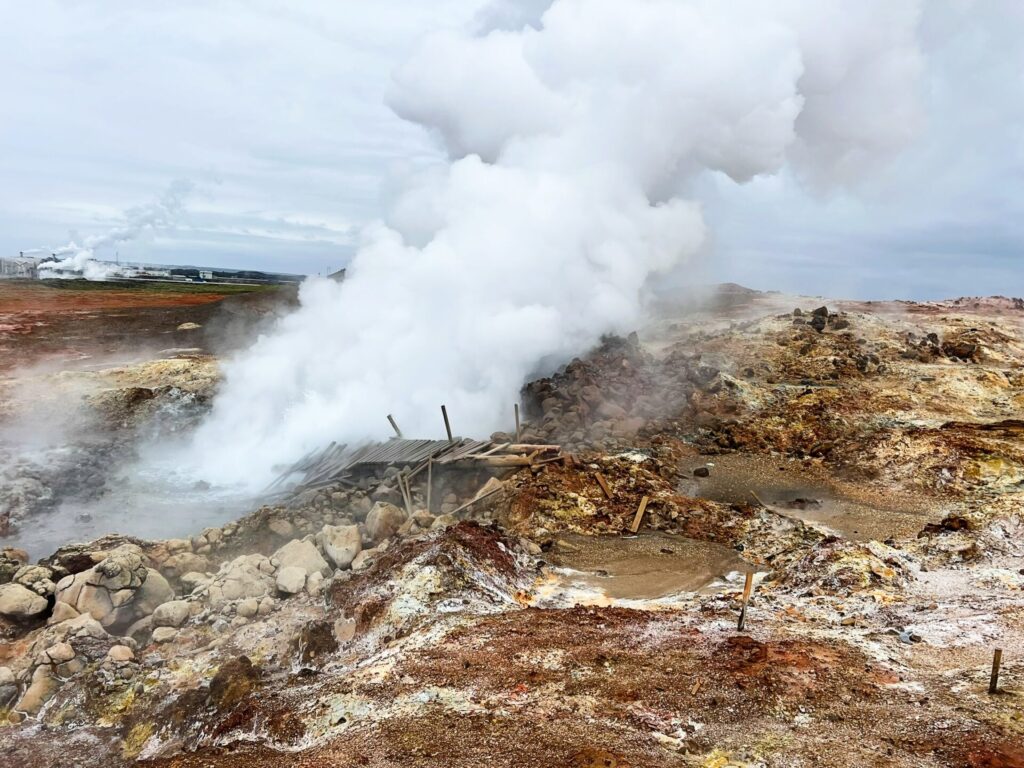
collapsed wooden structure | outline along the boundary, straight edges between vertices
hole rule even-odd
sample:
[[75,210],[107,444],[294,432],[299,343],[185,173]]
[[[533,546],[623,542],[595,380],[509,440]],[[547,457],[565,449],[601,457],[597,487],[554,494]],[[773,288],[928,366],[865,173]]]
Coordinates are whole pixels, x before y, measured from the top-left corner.
[[347,446],[334,443],[319,451],[312,452],[286,470],[266,491],[271,494],[284,489],[291,493],[313,490],[335,484],[356,485],[363,476],[379,474],[391,466],[399,469],[400,480],[406,484],[419,473],[436,465],[448,469],[471,468],[517,469],[542,465],[564,459],[560,446],[454,438],[450,440],[420,440],[395,437],[383,443],[371,444],[350,451]]

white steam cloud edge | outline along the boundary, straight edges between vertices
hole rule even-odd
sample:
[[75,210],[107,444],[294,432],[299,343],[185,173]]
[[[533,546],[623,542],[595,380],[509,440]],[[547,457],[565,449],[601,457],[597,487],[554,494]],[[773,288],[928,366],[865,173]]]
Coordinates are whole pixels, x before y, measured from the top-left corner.
[[790,166],[812,185],[848,184],[902,148],[918,132],[922,119],[917,90],[923,61],[916,38],[920,9],[918,2],[815,0],[771,3],[665,0],[555,0],[517,17],[507,1],[478,16],[474,30],[430,37],[398,72],[388,101],[397,114],[438,134],[452,161],[409,182],[384,221],[367,228],[344,283],[310,279],[301,290],[301,306],[247,352],[225,364],[225,383],[193,446],[205,474],[220,481],[263,484],[279,466],[333,440],[355,444],[389,435],[385,414],[392,413],[408,436],[441,435],[439,404],[447,404],[457,433],[480,436],[509,425],[520,387],[541,361],[564,360],[591,347],[603,333],[629,331],[642,320],[646,285],[700,253],[707,237],[699,204],[686,191],[697,175],[718,171],[740,182]]
[[48,279],[84,279],[98,281],[108,280],[117,276],[119,268],[97,258],[95,251],[134,240],[146,233],[170,228],[176,223],[184,211],[187,198],[195,188],[190,180],[180,179],[172,182],[157,200],[124,211],[122,223],[104,233],[87,237],[79,244],[74,238],[68,243],[51,251],[59,259],[41,263],[39,267],[40,278]]

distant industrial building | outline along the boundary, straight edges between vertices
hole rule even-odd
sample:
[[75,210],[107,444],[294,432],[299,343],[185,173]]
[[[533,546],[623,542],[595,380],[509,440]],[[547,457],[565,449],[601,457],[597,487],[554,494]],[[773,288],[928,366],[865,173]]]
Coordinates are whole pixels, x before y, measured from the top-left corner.
[[39,259],[24,256],[24,253],[15,258],[0,258],[0,279],[36,279],[38,276],[38,269]]
[[[103,268],[104,279],[116,281],[158,281],[231,284],[284,284],[299,283],[305,279],[305,275],[248,270],[189,266],[137,264],[95,260],[89,260]],[[0,258],[0,278],[15,279],[37,279],[51,277],[71,279],[83,277],[82,273],[71,269],[53,269],[59,259],[54,256],[43,258],[28,257],[22,254],[15,258]]]

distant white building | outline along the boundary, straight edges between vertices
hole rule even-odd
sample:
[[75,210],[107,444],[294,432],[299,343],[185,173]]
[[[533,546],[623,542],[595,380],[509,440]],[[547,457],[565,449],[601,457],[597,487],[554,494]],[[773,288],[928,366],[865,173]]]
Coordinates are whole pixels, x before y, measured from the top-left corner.
[[38,269],[39,259],[20,255],[16,258],[0,258],[0,279],[8,279],[21,278],[34,279],[38,277]]

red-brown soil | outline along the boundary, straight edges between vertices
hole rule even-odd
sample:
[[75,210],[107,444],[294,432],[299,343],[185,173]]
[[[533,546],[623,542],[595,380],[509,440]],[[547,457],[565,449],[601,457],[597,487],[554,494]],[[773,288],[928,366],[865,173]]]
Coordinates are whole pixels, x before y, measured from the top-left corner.
[[205,327],[221,315],[226,302],[245,313],[256,314],[266,311],[273,303],[294,295],[294,290],[249,286],[221,286],[163,283],[91,283],[84,281],[36,281],[0,280],[0,372],[35,364],[51,358],[64,362],[116,354],[136,354],[148,348],[189,347],[209,347],[211,334],[201,329],[177,330],[182,323],[194,323]]

